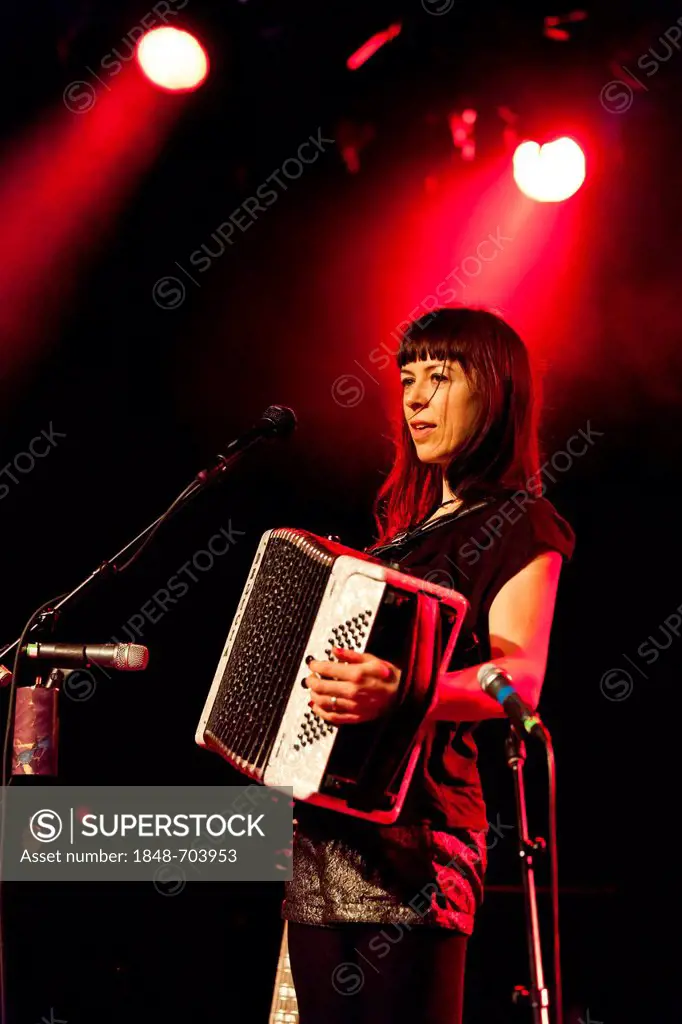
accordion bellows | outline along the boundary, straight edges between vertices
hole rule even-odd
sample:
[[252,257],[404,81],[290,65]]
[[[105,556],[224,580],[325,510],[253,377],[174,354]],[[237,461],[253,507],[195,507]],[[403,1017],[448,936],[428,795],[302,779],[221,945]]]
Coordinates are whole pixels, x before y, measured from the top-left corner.
[[[459,593],[402,573],[372,557],[305,531],[282,528],[267,531],[260,540],[196,733],[196,743],[219,753],[228,763],[253,780],[274,788],[292,787],[294,798],[382,823],[393,823],[400,813],[425,734],[427,716],[434,700],[438,673],[448,665],[469,604]],[[402,670],[398,698],[389,715],[367,723],[334,726],[315,715],[308,706],[307,657],[331,661],[334,646],[368,652],[392,662]]]

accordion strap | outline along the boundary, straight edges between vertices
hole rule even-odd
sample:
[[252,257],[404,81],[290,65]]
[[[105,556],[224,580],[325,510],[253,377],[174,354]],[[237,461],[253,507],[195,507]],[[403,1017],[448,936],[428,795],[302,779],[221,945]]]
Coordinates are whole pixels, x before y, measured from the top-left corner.
[[440,605],[437,599],[423,593],[417,593],[414,627],[412,631],[412,641],[408,663],[405,669],[405,678],[401,680],[399,707],[409,703],[411,713],[419,717],[418,727],[420,727],[430,704],[437,681],[437,671],[440,665],[441,655]]
[[417,596],[410,640],[401,677],[398,701],[387,718],[375,745],[360,773],[359,788],[362,793],[362,804],[375,802],[388,787],[398,770],[407,759],[420,733],[435,692],[442,655],[442,630],[439,600],[421,592]]

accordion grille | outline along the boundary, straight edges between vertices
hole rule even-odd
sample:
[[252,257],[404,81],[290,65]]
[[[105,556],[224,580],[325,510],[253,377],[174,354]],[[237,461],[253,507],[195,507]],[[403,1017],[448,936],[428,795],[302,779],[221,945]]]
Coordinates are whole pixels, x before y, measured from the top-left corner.
[[309,638],[334,562],[334,557],[304,534],[282,529],[271,534],[260,562],[243,610],[214,705],[207,723],[207,729],[229,759],[238,762],[259,777],[266,766],[294,684],[299,684],[294,676],[306,651]]

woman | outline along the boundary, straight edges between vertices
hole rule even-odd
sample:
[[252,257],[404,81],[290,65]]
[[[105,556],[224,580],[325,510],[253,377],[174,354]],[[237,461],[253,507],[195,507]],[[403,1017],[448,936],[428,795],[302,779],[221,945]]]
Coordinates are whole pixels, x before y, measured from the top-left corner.
[[[491,660],[511,673],[515,687],[527,704],[535,708],[541,693],[561,563],[573,555],[574,532],[542,495],[531,374],[527,350],[519,337],[499,316],[483,310],[442,308],[408,327],[396,356],[402,384],[402,419],[395,463],[377,499],[378,543],[367,553],[399,565],[404,572],[459,590],[471,604],[449,670],[441,676],[427,741],[398,822],[387,827],[301,803],[297,804],[292,881],[287,883],[282,915],[288,922],[289,953],[302,1024],[338,1024],[351,1021],[423,1024],[456,1024],[461,1021],[466,946],[481,899],[486,860],[487,819],[476,762],[475,726],[485,719],[505,717],[499,704],[482,691],[477,676],[480,665]],[[399,684],[398,668],[367,653],[336,650],[340,662],[312,661],[308,680],[312,710],[321,718],[345,729],[390,713]]]

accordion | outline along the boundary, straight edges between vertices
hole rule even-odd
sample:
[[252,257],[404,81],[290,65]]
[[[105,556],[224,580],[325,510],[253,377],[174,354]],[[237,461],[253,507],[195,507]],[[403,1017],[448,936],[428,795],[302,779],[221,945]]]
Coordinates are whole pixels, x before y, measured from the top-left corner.
[[[428,730],[427,717],[434,702],[438,676],[449,664],[469,604],[453,590],[407,575],[371,556],[346,547],[332,539],[289,528],[267,530],[258,545],[196,732],[196,744],[215,751],[245,776],[274,789],[291,788],[296,799],[389,825],[398,818]],[[398,695],[390,711],[374,721],[334,726],[311,712],[305,678],[309,674],[306,659],[333,660],[332,647],[364,651],[395,664],[401,671]]]

